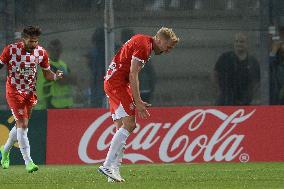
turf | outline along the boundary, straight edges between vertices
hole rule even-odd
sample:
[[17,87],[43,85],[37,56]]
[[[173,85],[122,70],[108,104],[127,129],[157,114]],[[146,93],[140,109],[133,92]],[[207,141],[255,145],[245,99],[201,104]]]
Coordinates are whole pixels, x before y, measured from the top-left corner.
[[215,163],[193,164],[152,164],[124,165],[121,169],[121,173],[126,180],[126,183],[107,183],[106,177],[97,172],[98,165],[79,165],[41,166],[38,172],[29,174],[25,171],[24,166],[12,166],[6,170],[0,169],[0,189],[24,189],[28,188],[43,189],[47,188],[54,189],[56,188],[61,189],[102,189],[112,188],[151,189],[164,189],[171,188],[176,189],[187,188],[192,189],[196,188],[209,189],[221,189],[230,188],[240,189],[244,188],[263,189],[284,189],[284,162],[282,163]]

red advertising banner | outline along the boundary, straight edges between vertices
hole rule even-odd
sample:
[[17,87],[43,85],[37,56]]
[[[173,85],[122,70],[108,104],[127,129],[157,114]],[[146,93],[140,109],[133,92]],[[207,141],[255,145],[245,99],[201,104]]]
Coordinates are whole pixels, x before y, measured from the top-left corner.
[[[247,107],[186,107],[164,108],[153,108],[149,109],[151,115],[150,119],[144,120],[138,120],[137,127],[127,140],[127,144],[123,162],[130,163],[152,163],[175,162],[243,162],[266,161],[284,161],[284,107],[278,106],[249,106]],[[112,122],[110,115],[105,109],[72,109],[68,110],[48,110],[48,119],[46,164],[83,164],[102,163],[105,157],[110,144],[111,139],[115,131],[115,127]]]

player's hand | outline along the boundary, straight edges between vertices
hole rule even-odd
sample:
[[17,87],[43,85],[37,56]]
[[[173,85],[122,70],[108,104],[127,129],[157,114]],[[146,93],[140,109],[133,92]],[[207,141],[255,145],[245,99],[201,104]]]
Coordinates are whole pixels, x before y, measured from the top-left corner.
[[150,117],[150,113],[148,112],[147,107],[149,107],[152,105],[146,102],[140,101],[141,102],[136,102],[136,107],[138,115],[139,118],[146,119],[149,117]]
[[58,78],[55,80],[62,79],[64,74],[63,75],[63,71],[59,70],[57,70],[55,74],[56,74],[56,78]]

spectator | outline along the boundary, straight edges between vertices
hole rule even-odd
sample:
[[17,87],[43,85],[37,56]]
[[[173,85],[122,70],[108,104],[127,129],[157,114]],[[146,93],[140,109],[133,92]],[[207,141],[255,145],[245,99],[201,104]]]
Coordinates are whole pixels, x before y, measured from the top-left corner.
[[47,48],[49,54],[51,70],[55,72],[58,70],[62,70],[65,76],[63,79],[57,82],[46,80],[43,76],[42,72],[39,72],[37,84],[38,88],[37,89],[38,98],[39,102],[35,109],[58,108],[69,108],[73,106],[73,90],[72,86],[75,82],[74,76],[71,75],[70,69],[66,63],[60,59],[61,53],[62,55],[63,45],[59,39],[55,39],[50,42]]
[[234,51],[224,52],[219,58],[215,65],[214,72],[214,78],[218,85],[218,97],[216,103],[218,105],[249,105],[251,104],[256,91],[258,89],[260,78],[260,69],[259,64],[255,57],[251,56],[248,52],[248,40],[247,36],[243,33],[237,33],[235,36]]
[[[143,101],[151,103],[152,102],[152,98],[155,88],[156,80],[156,76],[154,68],[152,64],[150,63],[151,64],[146,64],[142,70],[141,69],[141,74],[139,75],[140,85],[140,94]],[[151,62],[150,60],[149,62]]]
[[99,28],[97,29],[96,29],[91,39],[93,47],[87,55],[90,69],[93,77],[92,79],[91,86],[91,106],[94,107],[103,107],[104,102],[105,98],[105,94],[104,91],[103,86],[105,71],[105,43],[104,30],[103,28]]
[[269,64],[270,72],[270,104],[275,105],[283,105],[284,103],[284,54],[284,42],[280,42],[279,40],[272,42],[272,47],[271,52],[269,57],[269,61],[270,65]]

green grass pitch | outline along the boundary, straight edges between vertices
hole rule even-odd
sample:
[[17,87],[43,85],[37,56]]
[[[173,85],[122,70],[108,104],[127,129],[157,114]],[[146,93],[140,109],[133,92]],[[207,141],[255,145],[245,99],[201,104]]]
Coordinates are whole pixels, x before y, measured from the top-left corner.
[[282,163],[212,163],[190,164],[149,164],[123,165],[120,172],[127,182],[123,183],[108,183],[106,177],[97,172],[98,165],[57,165],[39,166],[39,171],[31,174],[26,173],[23,165],[11,166],[6,170],[0,169],[0,189],[71,189],[106,189],[110,188],[137,189],[166,189],[170,188],[177,189],[185,188],[192,189],[227,189],[225,188],[234,189],[250,188],[255,189],[284,189],[284,162]]

